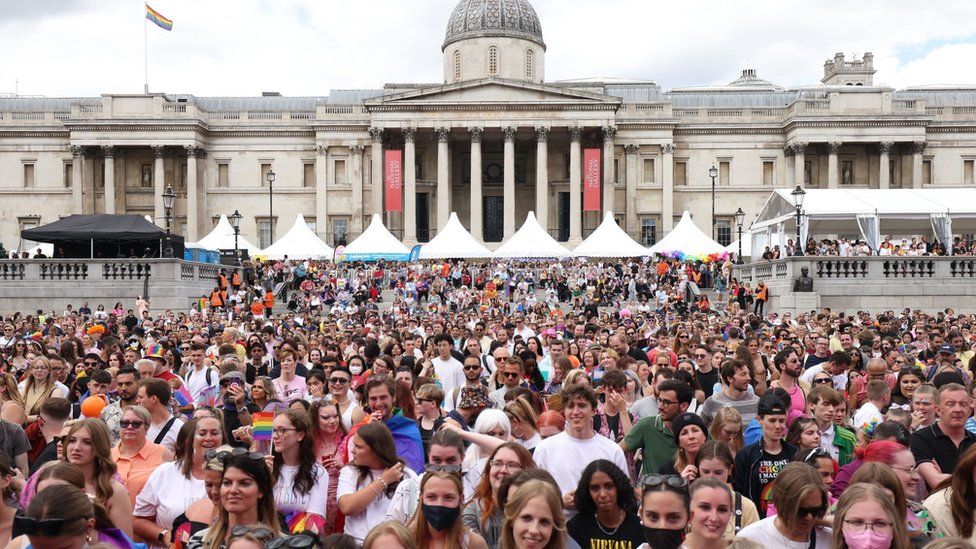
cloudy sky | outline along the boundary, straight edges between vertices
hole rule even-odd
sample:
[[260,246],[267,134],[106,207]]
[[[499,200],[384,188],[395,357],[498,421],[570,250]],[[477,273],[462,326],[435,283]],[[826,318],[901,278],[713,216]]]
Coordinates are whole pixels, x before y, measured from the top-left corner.
[[[601,76],[653,79],[666,88],[731,82],[745,66],[757,69],[759,76],[785,86],[815,84],[822,75],[823,62],[840,50],[850,55],[873,51],[878,72],[875,82],[899,87],[936,84],[976,84],[976,33],[972,0],[940,0],[928,3],[900,0],[774,2],[765,0],[652,2],[647,0],[531,0],[541,19],[546,45],[546,80]],[[326,95],[330,89],[376,88],[387,82],[438,82],[442,80],[441,47],[448,18],[457,0],[152,0],[149,5],[176,22],[171,33],[149,24],[148,35],[150,91],[212,95],[257,95],[268,89],[287,95]],[[140,0],[0,0],[0,93],[53,96],[92,96],[104,93],[141,93],[143,81],[144,6]]]

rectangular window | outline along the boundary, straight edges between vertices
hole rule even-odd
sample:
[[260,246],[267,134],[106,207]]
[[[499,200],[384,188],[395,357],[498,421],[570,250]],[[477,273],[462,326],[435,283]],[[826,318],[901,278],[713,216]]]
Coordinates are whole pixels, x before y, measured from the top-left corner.
[[70,162],[65,162],[63,166],[63,182],[65,188],[69,188],[72,186],[73,168],[73,164]]
[[307,227],[314,233],[317,233],[317,221],[315,217],[304,216]]
[[717,220],[716,225],[717,240],[720,245],[727,246],[732,243],[732,223],[727,220]]
[[229,187],[229,163],[218,163],[218,169],[217,186],[221,188],[225,188]]
[[347,184],[346,161],[341,159],[336,159],[334,163],[334,181],[336,185],[343,185]]
[[258,218],[257,223],[258,241],[259,239],[258,247],[263,248],[269,247],[272,243],[272,221],[267,218]]
[[267,174],[272,170],[272,165],[269,163],[262,163],[260,171],[260,186],[264,187],[268,186]]
[[619,183],[618,175],[619,173],[619,159],[614,158],[613,163],[613,171],[611,179],[614,183]]
[[182,189],[186,189],[187,183],[188,166],[184,163],[178,164],[178,188]]
[[922,185],[928,185],[932,184],[932,160],[924,160],[922,166]]
[[570,154],[566,152],[563,156],[563,179],[569,180],[570,176]]
[[774,161],[763,161],[762,170],[762,181],[764,186],[774,186]]
[[643,183],[655,183],[655,160],[651,158],[643,159]]
[[312,162],[307,162],[303,164],[303,187],[310,188],[315,186],[315,164]]
[[976,177],[976,174],[974,174],[974,164],[976,164],[976,161],[972,160],[964,160],[963,183],[969,185],[973,185],[976,181],[974,181],[974,177]]
[[[27,216],[18,218],[18,224],[20,231],[35,228],[40,225],[40,217],[36,216]],[[36,247],[39,243],[21,238],[20,249],[22,251],[30,250]]]
[[656,243],[657,235],[656,219],[648,218],[641,219],[641,244],[645,246],[650,246]]
[[34,163],[23,163],[23,186],[26,188],[33,188],[35,185],[35,167]]
[[810,186],[812,181],[812,175],[813,165],[812,161],[804,161],[804,170],[803,172],[804,186]]
[[719,161],[719,174],[718,185],[723,186],[730,186],[730,161]]
[[687,162],[683,161],[679,161],[674,163],[674,174],[673,181],[674,185],[687,185]]
[[896,180],[896,176],[895,161],[889,161],[889,187],[895,187],[900,186],[900,181]]
[[332,228],[333,246],[346,245],[347,243],[348,227],[348,219],[346,218],[334,217],[336,218],[332,218]]

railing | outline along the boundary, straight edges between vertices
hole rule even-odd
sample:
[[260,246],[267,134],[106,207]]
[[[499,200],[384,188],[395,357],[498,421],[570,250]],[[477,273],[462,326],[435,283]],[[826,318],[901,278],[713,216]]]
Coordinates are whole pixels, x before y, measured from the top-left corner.
[[[863,260],[855,260],[846,259],[842,260],[818,260],[816,263],[816,276],[820,278],[863,278],[867,276],[867,262]],[[786,267],[786,265],[781,266]]]
[[79,105],[79,112],[82,114],[101,114],[103,111],[103,106],[99,104],[100,105]]
[[162,110],[164,114],[181,113],[187,113],[187,105],[184,103],[164,103],[162,106]]
[[283,113],[279,112],[248,112],[248,118],[254,120],[275,120],[283,118]]
[[12,120],[43,120],[45,117],[45,112],[12,112]]
[[815,279],[860,281],[867,280],[922,279],[966,280],[976,282],[976,257],[948,256],[894,257],[889,256],[847,257],[798,256],[771,261],[765,261],[734,266],[735,276],[741,280],[754,281],[773,281],[787,279],[792,280],[800,275],[800,267],[806,266],[809,270],[809,275]]
[[895,109],[913,110],[916,109],[917,100],[913,99],[893,99],[892,102],[892,107]]
[[24,278],[25,269],[23,264],[12,263],[14,264],[3,262],[5,263],[0,264],[0,280],[23,280]]
[[830,106],[830,99],[807,99],[802,101],[804,106],[807,110],[829,110]]
[[219,111],[217,112],[212,112],[208,113],[208,117],[213,120],[239,120],[241,117],[241,112],[235,112]]

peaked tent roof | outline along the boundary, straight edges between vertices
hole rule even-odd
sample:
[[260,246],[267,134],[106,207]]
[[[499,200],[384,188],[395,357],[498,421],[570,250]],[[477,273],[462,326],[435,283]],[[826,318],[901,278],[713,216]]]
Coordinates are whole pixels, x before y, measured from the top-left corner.
[[580,244],[573,251],[573,255],[577,257],[639,257],[648,255],[647,249],[636,242],[617,225],[612,213],[608,211],[600,225]]
[[689,212],[685,210],[678,224],[667,235],[654,245],[649,248],[649,252],[653,254],[665,254],[679,252],[687,256],[702,257],[715,253],[721,254],[725,251],[724,247],[713,240],[699,229],[692,220]]
[[572,256],[570,251],[561,245],[540,226],[532,210],[527,216],[521,228],[507,240],[495,251],[494,256],[501,258],[563,258]]
[[[217,224],[211,232],[203,238],[194,243],[196,247],[205,249],[216,250],[233,250],[235,242],[234,230],[225,215],[221,215]],[[252,244],[242,235],[238,235],[237,242],[237,248],[243,250],[247,250],[250,256],[259,255],[262,251]]]
[[282,259],[286,256],[291,259],[331,259],[334,254],[334,249],[321,240],[308,226],[303,215],[299,213],[294,223],[289,231],[276,242],[261,252],[270,259]]
[[370,225],[354,240],[343,250],[343,258],[347,260],[374,260],[379,259],[406,260],[410,253],[409,249],[392,235],[383,224],[379,214],[374,213]]
[[431,241],[422,246],[419,257],[423,259],[468,258],[492,258],[492,252],[473,237],[462,225],[455,212],[451,212],[449,219],[445,225]]
[[39,242],[81,241],[96,240],[110,240],[139,241],[158,240],[167,233],[141,216],[132,214],[127,215],[105,214],[88,215],[74,214],[54,222],[38,227],[23,230],[21,234],[24,239]]

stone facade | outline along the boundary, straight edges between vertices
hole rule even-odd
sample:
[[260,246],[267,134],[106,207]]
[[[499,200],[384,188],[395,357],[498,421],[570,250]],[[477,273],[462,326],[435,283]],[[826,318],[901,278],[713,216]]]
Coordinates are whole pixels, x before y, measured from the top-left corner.
[[[20,248],[19,230],[73,213],[135,213],[149,215],[164,227],[163,189],[170,184],[178,194],[172,228],[192,242],[207,234],[221,214],[243,213],[242,234],[257,245],[270,245],[301,213],[330,245],[358,236],[372,212],[383,212],[383,150],[404,150],[404,212],[384,213],[388,227],[408,243],[430,239],[452,210],[475,235],[491,244],[513,233],[530,210],[560,240],[576,243],[598,225],[602,213],[581,211],[581,160],[584,148],[599,148],[603,157],[602,210],[612,210],[623,228],[646,245],[663,236],[686,209],[706,232],[711,231],[712,187],[708,169],[715,165],[716,238],[734,241],[733,214],[740,206],[751,220],[774,187],[928,188],[973,185],[976,150],[976,88],[916,88],[897,90],[873,84],[873,56],[848,61],[839,53],[825,64],[822,83],[789,89],[760,79],[751,68],[729,85],[663,90],[652,81],[616,80],[543,81],[546,50],[539,21],[527,0],[461,0],[450,19],[444,45],[443,83],[389,84],[378,90],[336,90],[319,97],[198,97],[186,94],[106,95],[96,98],[0,98],[0,240],[9,248]],[[271,193],[265,175],[270,169],[277,173]]]

